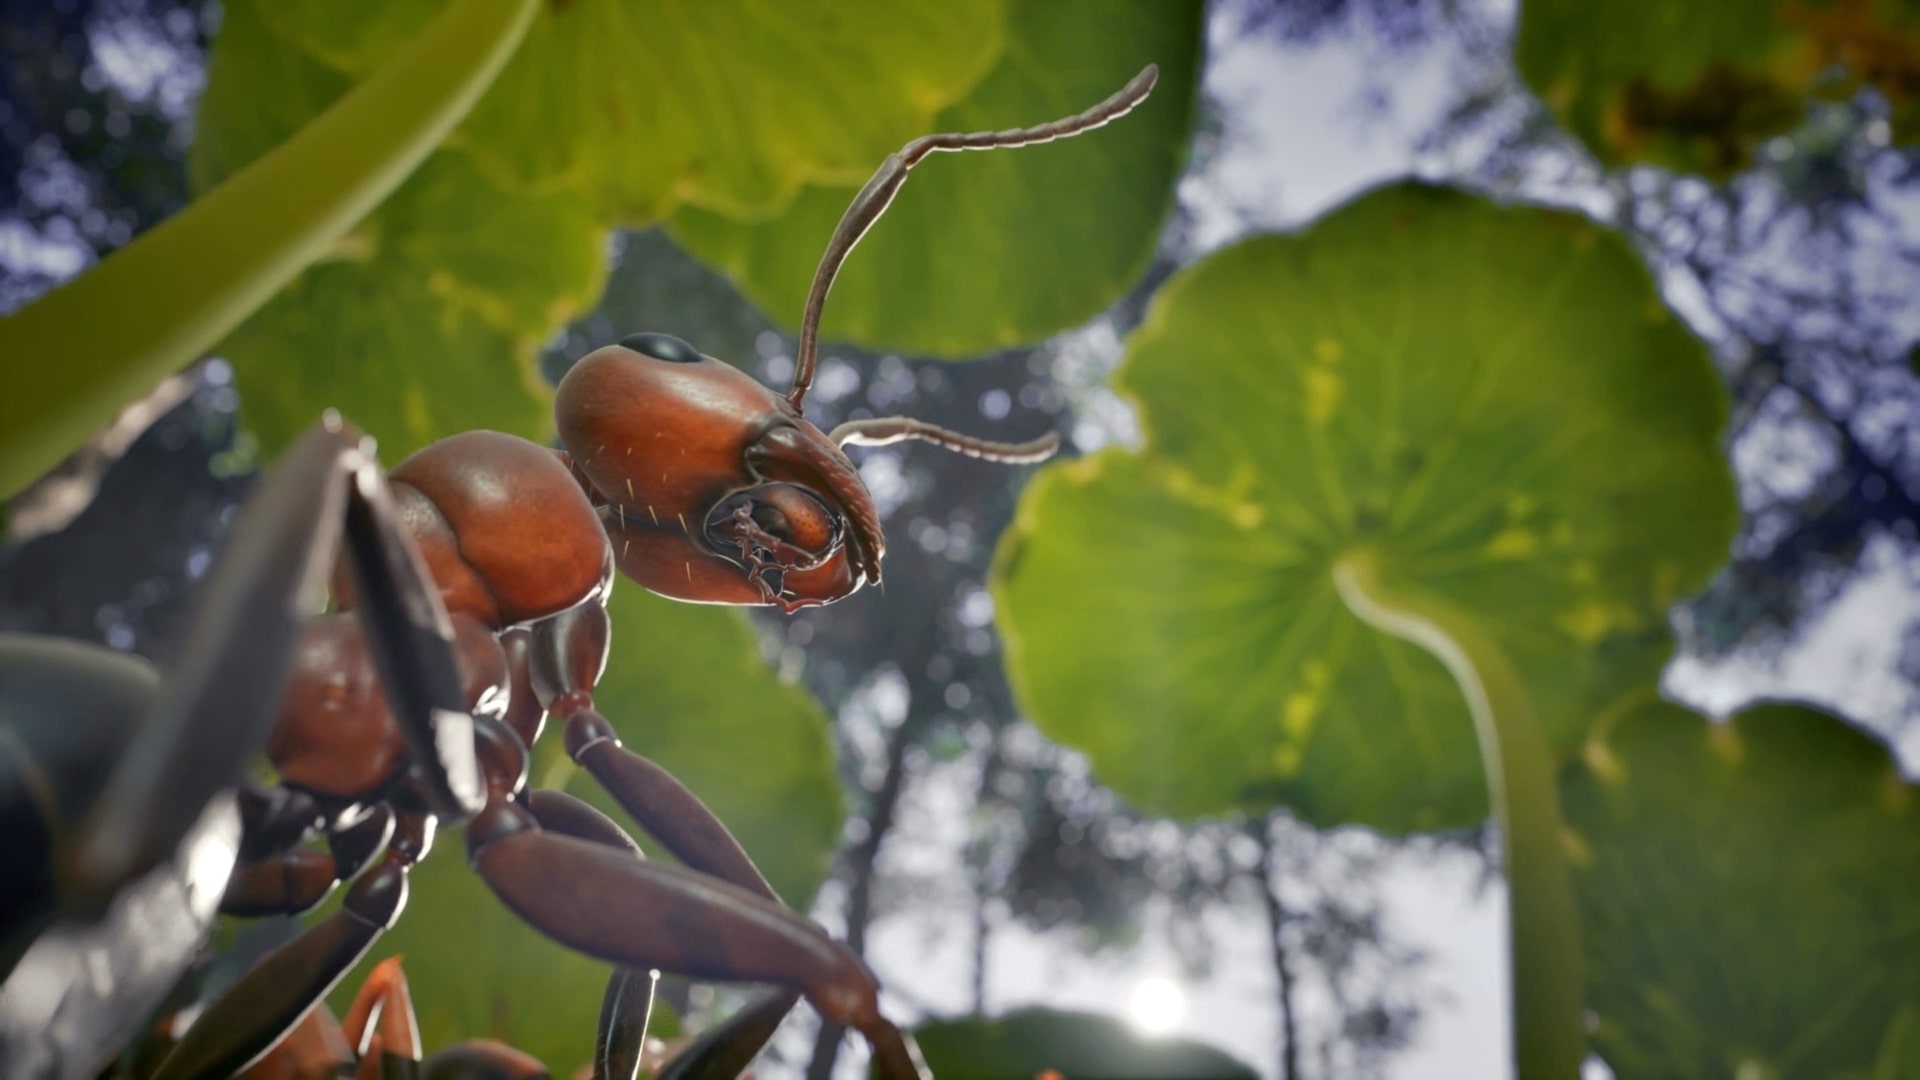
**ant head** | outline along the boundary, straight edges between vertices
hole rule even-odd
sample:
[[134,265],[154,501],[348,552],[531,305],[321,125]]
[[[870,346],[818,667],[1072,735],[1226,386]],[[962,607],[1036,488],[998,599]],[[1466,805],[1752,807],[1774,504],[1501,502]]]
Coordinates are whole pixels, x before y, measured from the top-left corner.
[[667,334],[635,334],[583,358],[561,383],[555,407],[561,434],[581,472],[610,506],[604,514],[621,571],[652,591],[681,600],[735,604],[778,604],[787,609],[832,602],[879,578],[884,542],[876,509],[851,460],[789,401],[736,369]]
[[785,610],[833,602],[880,578],[884,539],[873,500],[841,447],[918,439],[986,460],[1019,463],[1042,461],[1058,448],[1055,435],[1016,444],[983,441],[904,417],[849,422],[825,434],[800,411],[815,375],[820,316],[838,270],[863,235],[882,216],[914,165],[932,152],[1017,147],[1080,134],[1124,114],[1146,97],[1158,73],[1151,65],[1112,97],[1084,113],[1035,128],[992,133],[925,136],[888,157],[839,222],[812,282],[802,318],[793,385],[784,397],[672,335],[640,332],[587,355],[560,382],[555,420],[577,468],[606,503],[604,516],[621,571],[651,591],[691,602],[780,605]]

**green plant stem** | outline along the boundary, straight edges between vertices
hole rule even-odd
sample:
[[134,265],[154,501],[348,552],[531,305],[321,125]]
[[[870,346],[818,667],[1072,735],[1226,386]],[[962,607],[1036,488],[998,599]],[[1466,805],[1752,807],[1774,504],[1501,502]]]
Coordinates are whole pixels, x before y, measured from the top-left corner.
[[1334,567],[1334,579],[1347,608],[1373,628],[1425,648],[1446,665],[1470,703],[1492,802],[1502,834],[1510,904],[1509,938],[1516,1075],[1523,1078],[1575,1078],[1585,1055],[1583,1012],[1584,963],[1578,919],[1562,842],[1562,824],[1552,758],[1538,730],[1527,691],[1505,655],[1467,619],[1436,598],[1398,593],[1382,582],[1375,559],[1364,552],[1343,557]]
[[390,194],[472,108],[518,48],[539,6],[539,0],[459,0],[448,8],[394,59],[279,146],[76,279],[0,323],[0,498],[10,497],[59,462],[158,381],[206,353]]

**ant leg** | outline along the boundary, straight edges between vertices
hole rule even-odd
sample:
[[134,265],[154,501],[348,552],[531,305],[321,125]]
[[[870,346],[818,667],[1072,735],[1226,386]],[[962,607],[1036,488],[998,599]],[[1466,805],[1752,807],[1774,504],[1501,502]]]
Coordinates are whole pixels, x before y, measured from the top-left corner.
[[[634,1077],[640,1067],[653,1005],[656,973],[651,970],[616,965],[608,982],[597,1027],[592,1066],[595,1079]],[[543,829],[627,852],[636,859],[646,858],[637,843],[610,818],[582,800],[559,790],[535,789],[526,793],[525,804]]]
[[523,1052],[493,1040],[475,1039],[446,1047],[431,1054],[422,1066],[422,1074],[442,1080],[550,1080],[552,1074],[543,1063]]
[[236,867],[220,904],[221,913],[248,918],[279,914],[300,915],[312,910],[330,894],[337,883],[354,877],[360,869],[384,851],[395,830],[395,817],[386,803],[373,804],[358,820],[328,834],[331,854],[293,845],[305,838],[297,836],[279,852],[270,851]]
[[754,892],[684,867],[639,860],[600,844],[542,830],[530,810],[507,799],[495,797],[467,828],[468,860],[504,904],[542,933],[579,952],[631,967],[658,967],[716,981],[770,982],[801,990],[828,1021],[862,1031],[874,1046],[876,1064],[886,1080],[914,1080],[925,1073],[909,1043],[879,1012],[877,983],[860,959],[811,921]]
[[[764,996],[711,1029],[673,1058],[665,1071],[658,1074],[661,1080],[732,1080],[747,1068],[800,997],[788,990]],[[653,994],[654,972],[624,966],[615,968],[604,997],[593,1062],[595,1080],[634,1076],[641,1065]],[[564,792],[537,788],[527,793],[526,804],[544,829],[628,851],[636,858],[645,858],[640,848],[620,826],[594,807]]]
[[[481,797],[447,618],[431,580],[392,512],[392,500],[368,445],[335,417],[305,434],[273,469],[247,505],[201,597],[180,657],[165,676],[155,705],[117,762],[100,801],[81,825],[70,875],[80,893],[111,894],[119,884],[170,857],[211,798],[236,783],[271,731],[302,624],[323,594],[343,521],[349,550],[362,580],[366,624],[409,741],[442,751],[432,759],[447,762],[434,808],[469,814]],[[463,734],[468,746],[464,769],[457,748]]]
[[789,991],[777,991],[761,997],[703,1033],[655,1072],[656,1080],[734,1080],[745,1071],[791,1010],[797,998]]
[[235,794],[241,827],[238,857],[220,903],[221,913],[249,917],[280,913],[294,914],[309,910],[330,894],[338,879],[332,859],[324,854],[299,847],[322,823],[323,813],[309,794],[282,786],[265,788],[250,783],[242,785]]
[[233,1075],[266,1054],[343,977],[397,918],[406,900],[408,871],[430,848],[435,819],[425,814],[403,814],[382,859],[350,886],[340,910],[264,958],[208,1007],[161,1064],[153,1080]]
[[[638,822],[687,867],[742,888],[789,911],[724,824],[687,787],[658,764],[622,748],[605,719],[589,707],[582,707],[566,718],[566,742],[569,751]],[[676,1058],[679,1076],[734,1076],[756,1056],[800,995],[785,990],[768,997],[707,1033],[696,1045]],[[727,1063],[737,1062],[731,1073]]]
[[[604,667],[610,630],[604,606],[584,604],[536,625],[533,632],[532,675],[538,694],[564,727],[569,756],[588,770],[622,807],[687,868],[717,878],[777,906],[787,917],[824,936],[814,923],[790,912],[725,825],[692,791],[658,764],[623,748],[608,722],[593,709],[587,688],[596,683]],[[765,999],[709,1032],[695,1051],[678,1058],[687,1075],[721,1075],[728,1060],[750,1061],[799,997],[788,990]],[[872,1024],[864,1027],[887,1076],[915,1076],[921,1071],[916,1048],[876,1011]],[[859,979],[872,980],[864,966],[855,959]],[[791,987],[804,985],[791,980],[779,980]]]
[[331,894],[340,879],[333,857],[326,853],[306,848],[297,848],[257,861],[236,866],[220,903],[221,914],[246,918],[258,918],[273,915],[301,915],[315,908]]
[[[258,1063],[256,1071],[266,1076],[300,1077],[339,1076],[344,1069],[351,1068],[355,1060],[351,1046],[331,1012],[324,1005],[313,1009]],[[134,1075],[145,1075],[137,1070]]]
[[342,1023],[342,1028],[359,1064],[359,1076],[377,1080],[398,1080],[419,1075],[421,1054],[417,1021],[400,959],[396,955],[380,962],[367,977]]
[[265,788],[248,782],[236,791],[236,805],[240,814],[241,836],[239,859],[244,862],[256,861],[289,849],[302,842],[323,823],[323,814],[317,802],[308,793],[280,785]]
[[622,808],[682,864],[752,892],[776,904],[783,902],[729,830],[688,788],[659,765],[624,748],[605,719],[593,710],[590,691],[604,667],[610,626],[605,607],[587,602],[535,625],[533,633],[532,672],[535,688],[555,720],[564,724],[566,750],[621,804]]

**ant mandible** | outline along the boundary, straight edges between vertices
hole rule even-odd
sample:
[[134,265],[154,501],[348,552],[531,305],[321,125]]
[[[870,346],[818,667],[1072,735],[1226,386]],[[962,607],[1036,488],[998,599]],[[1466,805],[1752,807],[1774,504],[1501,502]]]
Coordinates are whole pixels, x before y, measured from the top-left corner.
[[[559,383],[555,411],[562,452],[496,432],[464,432],[423,448],[382,476],[368,443],[335,417],[302,437],[269,478],[222,560],[276,567],[283,585],[250,602],[233,587],[222,641],[246,639],[236,628],[325,568],[336,546],[314,532],[344,528],[346,555],[331,575],[337,613],[310,618],[298,632],[277,723],[264,739],[278,786],[240,788],[241,847],[222,910],[245,915],[305,912],[350,877],[342,908],[264,959],[207,1008],[159,1067],[158,1077],[226,1076],[266,1053],[362,957],[405,904],[407,870],[429,850],[438,823],[466,823],[467,860],[508,907],[552,939],[619,966],[614,975],[656,967],[710,980],[777,983],[787,993],[757,1005],[722,1058],[749,1057],[800,994],[830,1022],[862,1032],[888,1080],[924,1074],[910,1041],[879,1012],[877,981],[855,954],[782,902],[720,820],[664,769],[624,748],[591,697],[608,657],[607,599],[615,568],[654,593],[685,601],[798,608],[834,602],[881,578],[884,538],[875,504],[842,447],[918,439],[990,461],[1038,462],[1057,449],[1054,435],[1023,443],[986,442],[903,417],[855,421],[823,434],[800,411],[815,372],[820,314],[839,268],[921,160],[933,152],[1019,147],[1082,134],[1127,113],[1149,94],[1158,73],[1151,65],[1110,98],[1082,113],[1034,128],[921,137],[887,158],[836,227],[812,282],[803,313],[792,388],[783,396],[669,334],[637,334],[585,356]],[[123,761],[82,832],[94,887],[162,860],[262,736],[242,734],[207,763],[191,754],[201,718],[177,717],[174,751],[145,766]],[[650,862],[577,799],[527,787],[528,750],[549,716],[563,727],[566,750],[682,865]],[[288,644],[259,640],[259,682],[285,670]],[[191,678],[186,699],[197,711],[221,700]],[[329,839],[329,853],[301,846],[316,833]]]

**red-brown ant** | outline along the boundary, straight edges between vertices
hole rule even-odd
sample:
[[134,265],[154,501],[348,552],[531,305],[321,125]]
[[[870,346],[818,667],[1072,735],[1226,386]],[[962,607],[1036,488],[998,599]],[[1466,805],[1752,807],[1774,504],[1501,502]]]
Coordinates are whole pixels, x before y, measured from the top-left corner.
[[[820,313],[840,265],[928,153],[1031,145],[1090,131],[1128,112],[1149,94],[1157,74],[1150,65],[1113,97],[1076,116],[1030,129],[918,138],[887,159],[840,220],[814,277],[803,314],[792,389],[783,397],[671,335],[639,333],[584,357],[560,383],[555,406],[562,453],[499,432],[467,432],[428,446],[383,475],[367,442],[334,417],[298,440],[251,501],[205,595],[184,656],[162,685],[107,699],[146,714],[131,746],[106,735],[0,744],[0,808],[47,850],[50,871],[0,891],[7,970],[40,969],[31,947],[47,925],[97,910],[124,886],[166,864],[263,743],[280,782],[270,790],[241,786],[239,852],[222,908],[245,915],[305,911],[350,878],[342,908],[261,961],[204,1012],[160,1066],[161,1077],[226,1076],[264,1055],[363,955],[404,906],[408,869],[429,850],[438,823],[465,823],[468,861],[506,905],[557,942],[617,964],[610,999],[636,969],[662,968],[705,979],[774,983],[788,989],[729,1022],[711,1060],[745,1062],[801,993],[832,1023],[862,1031],[889,1080],[919,1076],[918,1053],[878,1008],[878,983],[857,956],[782,902],[718,818],[661,767],[624,749],[591,698],[608,656],[607,594],[616,568],[652,592],[687,601],[796,608],[833,602],[880,578],[884,541],[875,504],[841,446],[919,439],[988,460],[1029,463],[1055,451],[1053,435],[1015,445],[978,440],[903,417],[858,421],[824,434],[800,413],[815,370]],[[565,794],[527,788],[527,752],[549,715],[564,727],[565,748],[681,865],[646,861],[616,825]],[[331,575],[337,613],[303,620],[297,603]],[[15,702],[0,679],[0,713],[57,710],[51,691]],[[0,642],[0,674],[38,665],[33,648]],[[95,1038],[140,1009],[124,1007],[89,1030]],[[602,1018],[602,1045],[623,1014],[613,1007]],[[329,840],[327,853],[301,846],[317,832]],[[90,660],[51,681],[84,679]],[[278,715],[261,706],[285,685]]]

